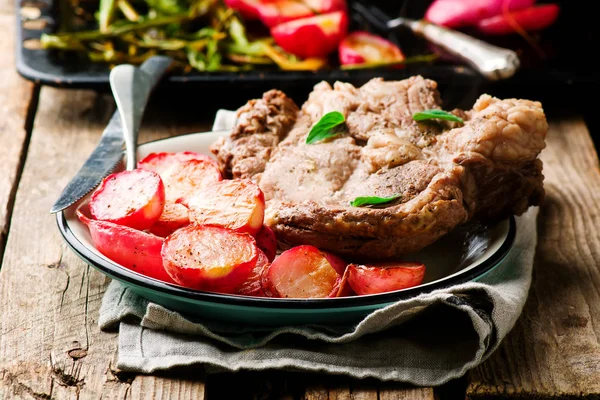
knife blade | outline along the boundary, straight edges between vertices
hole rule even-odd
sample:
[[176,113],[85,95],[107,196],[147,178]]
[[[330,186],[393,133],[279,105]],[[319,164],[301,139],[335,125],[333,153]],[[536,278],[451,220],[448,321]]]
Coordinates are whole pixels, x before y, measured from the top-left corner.
[[[66,186],[50,210],[51,213],[59,212],[69,207],[78,201],[100,184],[103,178],[112,172],[122,160],[124,140],[121,119],[117,109],[112,116],[102,134],[97,146],[74,177]],[[166,56],[152,56],[139,67],[148,77],[153,89],[161,79],[173,60]]]

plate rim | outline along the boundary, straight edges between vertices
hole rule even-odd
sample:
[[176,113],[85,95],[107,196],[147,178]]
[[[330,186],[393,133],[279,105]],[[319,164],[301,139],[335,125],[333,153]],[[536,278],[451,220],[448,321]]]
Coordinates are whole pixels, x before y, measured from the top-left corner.
[[203,291],[185,288],[181,286],[172,285],[127,269],[112,261],[108,261],[89,250],[87,246],[80,241],[70,228],[63,211],[56,213],[56,219],[59,230],[68,246],[84,261],[102,273],[110,277],[148,290],[157,291],[162,294],[177,297],[181,297],[191,300],[217,303],[238,306],[277,309],[285,308],[304,309],[349,308],[379,305],[383,305],[414,297],[458,284],[469,282],[484,275],[502,262],[510,252],[513,247],[516,235],[516,223],[514,215],[508,218],[509,227],[506,238],[496,252],[473,268],[446,279],[392,292],[370,295],[333,298],[305,299],[286,299],[246,296]]
[[[513,247],[516,235],[516,222],[514,214],[507,218],[509,225],[506,237],[498,249],[491,255],[477,266],[448,278],[397,291],[371,295],[318,299],[277,299],[217,293],[190,289],[176,285],[172,285],[130,270],[91,251],[70,228],[64,209],[56,214],[56,219],[59,230],[63,238],[72,250],[83,260],[102,273],[110,277],[147,290],[157,291],[165,295],[185,298],[189,300],[209,302],[240,306],[275,309],[290,308],[298,310],[305,309],[349,308],[382,305],[415,297],[419,295],[458,284],[469,282],[484,275],[504,260]],[[209,133],[213,131],[191,133],[145,142],[139,146],[181,137]],[[79,201],[66,210],[79,206]]]

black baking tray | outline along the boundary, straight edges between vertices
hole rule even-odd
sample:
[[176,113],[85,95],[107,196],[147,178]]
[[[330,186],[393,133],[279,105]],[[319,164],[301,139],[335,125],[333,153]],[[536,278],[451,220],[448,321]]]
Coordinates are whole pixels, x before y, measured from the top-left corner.
[[[599,75],[598,70],[585,54],[590,54],[594,43],[598,43],[598,31],[592,19],[593,13],[581,12],[582,1],[562,1],[560,17],[554,25],[535,37],[542,54],[534,49],[522,38],[515,35],[506,37],[484,39],[502,46],[515,49],[521,56],[521,68],[514,76],[502,82],[503,87],[511,85],[520,89],[555,86],[597,83]],[[486,84],[492,89],[499,82],[486,82],[476,71],[451,59],[443,58],[432,63],[408,65],[401,69],[382,69],[345,71],[338,69],[315,71],[292,71],[266,70],[237,73],[228,72],[214,73],[193,72],[185,74],[170,74],[164,85],[176,88],[200,88],[204,89],[233,87],[237,89],[266,87],[291,88],[308,88],[322,80],[332,82],[337,80],[361,84],[373,77],[380,76],[386,79],[400,79],[417,74],[433,79],[442,85],[467,86]],[[26,48],[23,44],[26,40],[39,38],[43,32],[55,32],[59,25],[60,8],[57,0],[17,0],[17,8],[26,5],[40,8],[45,25],[42,29],[26,29],[21,13],[17,12],[17,70],[26,79],[45,85],[70,88],[108,89],[109,65],[93,63],[74,58],[55,50],[34,50]],[[399,0],[395,1],[371,1],[392,17],[402,14],[414,18],[422,16],[429,2]],[[398,42],[407,56],[429,53],[431,49],[428,44],[408,32],[401,31],[388,35],[389,39]],[[353,16],[351,28],[373,30],[356,16]]]

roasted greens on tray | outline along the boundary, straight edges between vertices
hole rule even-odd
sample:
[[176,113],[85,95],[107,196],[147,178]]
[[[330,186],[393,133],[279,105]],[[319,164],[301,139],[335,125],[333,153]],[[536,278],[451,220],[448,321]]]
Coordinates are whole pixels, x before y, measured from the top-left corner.
[[397,45],[369,32],[349,32],[349,12],[346,0],[283,0],[276,1],[254,0],[130,0],[102,0],[97,4],[75,0],[64,0],[72,3],[63,7],[60,30],[53,34],[42,34],[41,48],[69,51],[84,55],[92,61],[112,64],[127,63],[138,64],[152,55],[165,54],[175,58],[177,66],[186,71],[241,71],[259,68],[278,68],[284,70],[315,70],[327,68],[350,68],[377,67],[414,62],[427,62],[436,57],[430,55],[407,60]]
[[[177,66],[185,71],[242,71],[260,68],[290,70],[316,70],[330,68],[352,69],[365,68],[397,67],[410,62],[430,62],[438,57],[434,54],[420,54],[407,58],[399,45],[371,32],[352,29],[348,0],[102,0],[97,1],[63,0],[69,3],[61,5],[60,26],[57,33],[41,35],[41,47],[79,53],[92,61],[113,64],[127,63],[139,64],[152,55],[165,54],[175,58]],[[556,20],[559,10],[556,4],[535,5],[535,0],[492,0],[478,2],[479,8],[465,7],[465,0],[435,0],[423,17],[431,22],[458,29],[475,25],[483,35],[518,34],[531,41],[526,32],[544,29]]]

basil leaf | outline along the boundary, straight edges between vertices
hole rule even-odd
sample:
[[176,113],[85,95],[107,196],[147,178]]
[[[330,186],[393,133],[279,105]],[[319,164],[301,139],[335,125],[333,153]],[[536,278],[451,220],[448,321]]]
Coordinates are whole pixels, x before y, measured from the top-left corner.
[[388,203],[397,199],[401,197],[400,193],[389,197],[380,197],[374,196],[358,197],[351,201],[350,205],[354,207],[360,207],[366,205],[375,205]]
[[321,140],[338,135],[340,132],[334,129],[345,122],[344,115],[337,111],[333,111],[326,114],[322,116],[320,120],[313,126],[308,135],[306,141],[307,144],[312,144]]
[[432,109],[430,110],[425,110],[421,112],[418,112],[413,115],[413,119],[416,121],[420,121],[432,119],[441,119],[456,122],[464,123],[463,119],[445,111],[436,109]]

